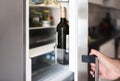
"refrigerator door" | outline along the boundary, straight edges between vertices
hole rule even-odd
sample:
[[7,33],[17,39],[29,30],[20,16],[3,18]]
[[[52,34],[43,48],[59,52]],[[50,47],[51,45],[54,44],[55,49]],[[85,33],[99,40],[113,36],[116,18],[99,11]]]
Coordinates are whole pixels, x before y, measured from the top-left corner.
[[24,27],[23,22],[25,21],[23,21],[25,17],[23,17],[24,0],[0,0],[0,81],[25,81],[24,68],[24,60],[25,62],[24,58],[25,56],[24,47],[25,49],[24,42],[24,34],[23,36],[24,31]]
[[82,54],[87,55],[88,53],[88,0],[77,0],[78,2],[78,16],[77,29],[77,33],[78,31],[77,35],[78,47],[78,81],[88,81],[88,72],[87,67],[88,69],[87,64],[82,63],[81,60]]
[[70,7],[69,5],[70,9],[69,7],[70,12],[73,12],[69,14],[70,18],[69,17],[70,21],[70,62],[69,67],[70,65],[70,71],[71,69],[74,73],[74,75],[75,81],[88,81],[88,75],[87,64],[82,62],[81,59],[83,54],[86,55],[88,54],[88,38],[87,40],[88,36],[88,0],[71,0],[69,1]]

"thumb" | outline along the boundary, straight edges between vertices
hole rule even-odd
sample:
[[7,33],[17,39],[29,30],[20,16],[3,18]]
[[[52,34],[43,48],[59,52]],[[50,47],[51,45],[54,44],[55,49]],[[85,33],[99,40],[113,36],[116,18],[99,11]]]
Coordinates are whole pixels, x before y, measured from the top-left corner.
[[91,48],[90,55],[94,55],[98,57],[99,60],[104,62],[109,58],[107,56],[100,52],[94,49],[92,49]]
[[90,54],[90,55],[94,55],[98,57],[99,58],[103,58],[104,56],[105,55],[100,52],[94,49],[91,49]]

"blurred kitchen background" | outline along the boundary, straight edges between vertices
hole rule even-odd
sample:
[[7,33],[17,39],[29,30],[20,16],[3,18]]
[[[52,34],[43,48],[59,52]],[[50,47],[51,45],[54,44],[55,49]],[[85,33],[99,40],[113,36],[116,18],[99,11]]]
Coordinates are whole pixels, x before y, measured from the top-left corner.
[[[120,10],[117,8],[105,6],[99,5],[101,4],[89,3],[89,13],[88,11],[89,15],[89,20],[88,18],[89,24],[88,22],[89,26],[89,38],[87,39],[90,39],[89,42],[91,41],[95,41],[96,39],[105,38],[109,39],[110,38],[111,40],[111,37],[115,39],[115,42],[119,43],[117,42],[119,42],[119,38],[120,24],[120,17],[119,13],[120,15]],[[120,56],[114,56],[117,58]]]
[[[118,6],[118,4],[120,1],[120,0],[97,0],[95,1],[89,0],[89,4],[88,9],[89,7],[88,16],[89,14],[88,22],[89,20],[88,26],[89,24],[89,31],[88,29],[89,33],[88,38],[89,46],[88,44],[89,50],[89,52],[91,48],[92,48],[96,49],[113,58],[120,58],[120,50],[119,52],[120,48],[120,10]],[[87,79],[93,81],[93,79],[89,74],[89,79]],[[111,81],[109,80],[104,80],[100,78],[99,80],[102,81]],[[89,71],[90,70],[90,66],[88,66]],[[118,80],[115,81],[120,81],[120,79]]]

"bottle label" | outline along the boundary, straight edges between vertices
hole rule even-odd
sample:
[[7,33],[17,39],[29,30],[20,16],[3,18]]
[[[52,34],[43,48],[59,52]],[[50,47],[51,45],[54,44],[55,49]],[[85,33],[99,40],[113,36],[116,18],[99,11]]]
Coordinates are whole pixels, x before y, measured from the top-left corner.
[[68,51],[69,47],[69,35],[66,35],[66,48]]
[[56,32],[56,45],[58,45],[58,32]]
[[66,51],[66,49],[57,49],[57,61],[58,59],[60,63],[64,63],[64,59]]

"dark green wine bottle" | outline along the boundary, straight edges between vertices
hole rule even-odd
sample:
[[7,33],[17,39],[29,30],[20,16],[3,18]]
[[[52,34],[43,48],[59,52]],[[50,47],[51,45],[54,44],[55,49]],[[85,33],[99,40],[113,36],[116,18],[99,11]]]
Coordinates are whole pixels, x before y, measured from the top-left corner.
[[60,22],[57,26],[57,47],[58,51],[57,54],[58,52],[57,56],[58,58],[57,59],[58,63],[63,64],[68,64],[68,59],[69,61],[68,57],[68,53],[66,51],[68,48],[68,42],[69,38],[68,40],[69,36],[69,26],[66,19],[66,8],[65,7],[61,7],[60,10],[60,16],[61,14]]

